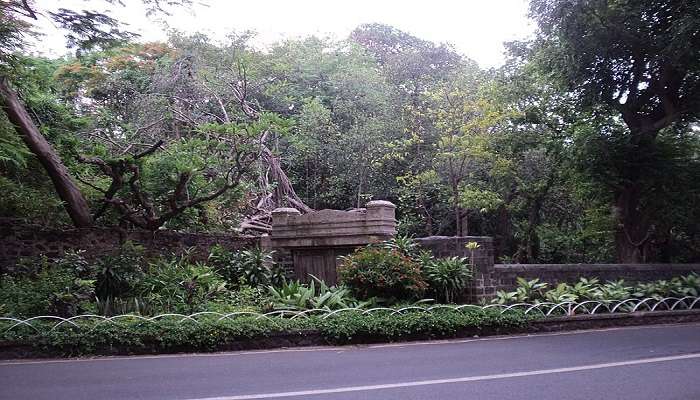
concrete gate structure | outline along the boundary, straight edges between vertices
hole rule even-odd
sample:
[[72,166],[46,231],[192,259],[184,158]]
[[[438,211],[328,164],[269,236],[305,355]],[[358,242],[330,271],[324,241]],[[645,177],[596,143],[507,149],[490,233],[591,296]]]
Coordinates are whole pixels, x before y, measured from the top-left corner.
[[355,248],[392,239],[396,234],[395,206],[392,202],[378,200],[368,202],[364,208],[347,211],[335,210],[322,210],[302,215],[296,208],[277,208],[272,213],[272,231],[265,245],[275,251],[275,260],[287,270],[289,275],[303,281],[309,281],[313,275],[329,284],[335,284],[337,280],[338,257],[352,252]]

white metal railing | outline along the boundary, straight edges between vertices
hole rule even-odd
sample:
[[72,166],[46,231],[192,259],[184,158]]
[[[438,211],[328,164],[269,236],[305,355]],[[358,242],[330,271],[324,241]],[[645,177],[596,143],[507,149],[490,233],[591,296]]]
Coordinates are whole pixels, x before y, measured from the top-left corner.
[[116,323],[122,320],[138,320],[146,322],[153,322],[163,319],[177,319],[179,323],[187,322],[200,323],[200,319],[213,317],[217,321],[230,320],[244,316],[273,320],[277,318],[308,318],[314,315],[324,319],[348,312],[358,312],[364,315],[376,313],[386,313],[392,315],[416,312],[425,312],[429,313],[440,310],[462,311],[467,310],[499,310],[501,314],[518,311],[528,315],[533,314],[544,317],[567,315],[629,313],[643,311],[651,312],[700,309],[700,297],[687,296],[683,297],[647,298],[617,300],[591,300],[580,302],[569,301],[557,303],[552,302],[476,305],[472,304],[423,306],[415,305],[399,308],[378,307],[372,308],[345,308],[336,310],[322,309],[296,310],[277,310],[265,313],[249,312],[243,311],[227,313],[211,312],[207,311],[190,314],[168,313],[151,316],[143,316],[132,314],[123,314],[110,317],[92,314],[79,315],[67,318],[47,315],[26,318],[0,317],[0,323],[4,322],[10,326],[3,331],[7,332],[21,326],[28,326],[40,333],[40,328],[53,330],[63,325],[69,325],[80,328],[81,322],[96,321],[98,323],[88,325],[94,328],[105,323]]

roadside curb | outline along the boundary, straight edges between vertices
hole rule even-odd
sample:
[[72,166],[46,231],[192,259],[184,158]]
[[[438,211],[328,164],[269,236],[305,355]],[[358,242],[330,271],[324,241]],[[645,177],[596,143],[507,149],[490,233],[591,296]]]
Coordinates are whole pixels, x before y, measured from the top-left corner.
[[611,314],[592,314],[558,317],[553,317],[534,321],[525,329],[529,332],[548,332],[572,330],[580,330],[630,326],[664,324],[677,323],[700,322],[700,310],[679,310],[677,311],[656,311],[652,312],[646,311],[642,312]]

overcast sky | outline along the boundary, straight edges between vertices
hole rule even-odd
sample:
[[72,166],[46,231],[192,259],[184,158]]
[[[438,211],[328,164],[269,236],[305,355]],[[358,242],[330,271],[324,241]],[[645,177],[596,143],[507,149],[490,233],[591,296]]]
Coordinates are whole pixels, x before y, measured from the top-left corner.
[[[528,37],[533,32],[533,25],[527,18],[527,0],[347,0],[343,1],[335,0],[193,0],[204,2],[209,6],[195,5],[190,9],[174,9],[171,16],[164,18],[169,27],[187,32],[203,32],[218,40],[223,39],[231,31],[255,30],[258,34],[256,41],[261,47],[282,39],[318,35],[342,39],[360,24],[377,22],[391,25],[421,38],[437,42],[452,43],[459,52],[475,60],[483,67],[500,66],[503,61],[503,42]],[[166,26],[145,16],[145,11],[139,0],[122,0],[127,7],[110,6],[103,0],[35,0],[41,10],[60,8],[100,10],[110,9],[112,16],[129,24],[129,29],[140,34],[142,41],[166,40]],[[37,50],[47,55],[62,55],[66,52],[62,34],[44,19],[40,24],[46,34],[36,46]]]

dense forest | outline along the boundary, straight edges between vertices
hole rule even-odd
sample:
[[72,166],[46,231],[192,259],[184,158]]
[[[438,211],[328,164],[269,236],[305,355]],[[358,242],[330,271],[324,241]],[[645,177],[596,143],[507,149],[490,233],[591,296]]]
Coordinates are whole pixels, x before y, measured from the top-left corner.
[[167,42],[145,43],[113,27],[115,20],[86,25],[88,13],[68,9],[51,16],[65,27],[74,56],[52,59],[31,56],[26,42],[37,10],[19,0],[0,4],[0,84],[4,113],[0,113],[0,215],[43,225],[263,233],[269,228],[269,210],[282,205],[304,210],[361,208],[369,199],[394,201],[401,233],[412,236],[445,235],[486,235],[496,237],[501,262],[700,262],[700,2],[695,0],[609,1],[576,1],[532,0],[529,13],[538,26],[534,39],[507,44],[507,61],[501,68],[483,69],[449,45],[430,42],[384,24],[361,25],[342,41],[316,37],[282,41],[267,48],[256,47],[254,32],[234,32],[222,43],[203,35],[172,32]]

